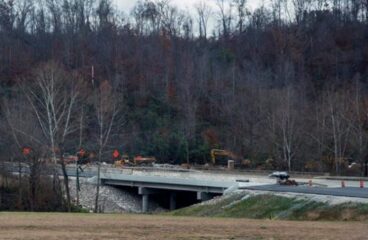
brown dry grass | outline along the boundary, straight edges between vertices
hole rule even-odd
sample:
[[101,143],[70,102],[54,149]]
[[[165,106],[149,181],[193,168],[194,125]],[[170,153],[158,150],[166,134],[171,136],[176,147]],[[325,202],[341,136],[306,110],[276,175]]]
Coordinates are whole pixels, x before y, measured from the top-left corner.
[[150,240],[165,239],[175,239],[182,240],[186,239],[201,240],[234,239],[232,240],[249,239],[253,240],[260,239],[278,239],[282,240],[307,239],[327,239],[342,240],[367,239],[368,233],[368,224],[364,222],[300,222],[259,220],[200,218],[172,217],[149,215],[104,215],[82,214],[63,214],[47,213],[43,214],[37,213],[0,213],[0,239],[7,239],[11,240],[20,239],[33,239],[37,240],[48,239],[71,239],[75,240],[88,239],[146,239]]

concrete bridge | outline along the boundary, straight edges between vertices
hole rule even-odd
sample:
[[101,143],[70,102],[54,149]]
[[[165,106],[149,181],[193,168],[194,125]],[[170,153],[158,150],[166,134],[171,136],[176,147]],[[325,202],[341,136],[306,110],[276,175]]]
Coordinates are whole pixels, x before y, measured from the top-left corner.
[[153,176],[131,175],[128,174],[103,172],[100,179],[102,184],[111,186],[138,187],[138,192],[142,197],[142,211],[147,213],[148,209],[149,199],[150,195],[157,194],[163,191],[170,192],[169,197],[170,209],[172,210],[176,209],[176,192],[196,192],[197,200],[201,201],[205,201],[210,199],[217,195],[222,195],[227,188],[237,185],[236,181],[216,181],[202,180],[187,178],[174,178],[158,176]]

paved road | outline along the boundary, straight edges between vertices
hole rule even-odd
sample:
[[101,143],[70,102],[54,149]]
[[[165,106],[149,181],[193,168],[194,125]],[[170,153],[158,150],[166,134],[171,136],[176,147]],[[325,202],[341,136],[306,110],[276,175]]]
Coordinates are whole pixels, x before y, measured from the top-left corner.
[[[265,191],[284,192],[324,195],[349,197],[368,198],[368,183],[366,188],[362,189],[358,187],[360,182],[354,181],[346,181],[346,188],[338,187],[341,185],[341,181],[320,179],[313,179],[313,183],[319,183],[328,187],[317,187],[297,186],[299,187],[282,186],[275,184],[270,184],[276,180],[267,178],[266,176],[236,175],[227,174],[225,178],[222,174],[214,174],[199,172],[188,172],[178,173],[174,171],[160,172],[154,173],[156,172],[137,171],[112,169],[108,168],[101,171],[103,172],[107,171],[116,174],[131,175],[137,175],[141,178],[148,178],[152,177],[165,176],[167,182],[173,182],[185,180],[186,178],[191,181],[209,184],[208,182],[222,182],[222,184],[227,185],[231,182],[233,182],[237,179],[245,178],[251,180],[247,183],[239,183],[240,189],[257,190]],[[80,173],[80,177],[91,177],[96,176],[96,167],[85,168],[84,173]],[[18,173],[18,165],[9,163],[2,167],[15,173]],[[69,176],[76,176],[75,166],[68,166],[67,171]],[[23,165],[22,172],[26,174],[29,173],[29,168]],[[298,182],[308,182],[308,179],[297,179]]]
[[[97,169],[95,168],[84,168],[84,171],[79,171],[79,176],[83,178],[89,178],[97,175]],[[4,169],[6,171],[14,173],[19,173],[19,167],[17,164],[7,163],[2,166]],[[68,176],[72,177],[76,177],[76,167],[74,166],[67,166],[67,168],[66,168]],[[45,166],[41,168],[42,174],[47,174],[52,175],[53,171],[52,166]],[[21,168],[21,173],[24,174],[30,174],[30,167],[25,164],[23,164]],[[57,170],[60,176],[62,176],[62,171],[60,167],[61,166],[57,166]]]
[[299,193],[306,194],[328,195],[333,196],[349,197],[364,198],[368,198],[368,188],[346,187],[348,188],[325,188],[317,187],[295,186],[282,186],[275,184],[273,185],[253,186],[245,187],[241,187],[241,189],[252,190],[264,191],[283,192]]

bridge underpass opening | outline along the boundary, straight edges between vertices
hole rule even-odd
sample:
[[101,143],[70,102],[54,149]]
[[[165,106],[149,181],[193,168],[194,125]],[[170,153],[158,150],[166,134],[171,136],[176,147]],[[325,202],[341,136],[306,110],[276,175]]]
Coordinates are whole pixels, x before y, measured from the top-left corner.
[[[168,205],[167,209],[174,210],[180,208],[189,206],[202,201],[206,201],[211,199],[215,196],[220,194],[209,193],[207,192],[200,192],[172,190],[159,189],[143,187],[139,187],[138,192],[142,197],[142,212],[146,213],[150,210],[148,208],[150,200],[155,200],[159,203],[164,204]],[[167,199],[169,199],[169,203],[167,204]]]
[[190,206],[197,203],[201,202],[201,201],[197,199],[197,193],[195,192],[172,191],[164,190],[160,190],[162,191],[158,191],[156,194],[152,194],[148,197],[150,197],[149,201],[153,201],[160,205],[163,208],[169,210],[173,210]]
[[159,189],[140,187],[114,186],[117,188],[130,193],[135,194],[141,198],[142,204],[142,212],[149,212],[149,206],[153,203],[166,210],[173,210],[182,208],[186,207],[208,200],[212,199],[213,197],[221,195],[221,194],[208,193],[204,192],[182,191]]

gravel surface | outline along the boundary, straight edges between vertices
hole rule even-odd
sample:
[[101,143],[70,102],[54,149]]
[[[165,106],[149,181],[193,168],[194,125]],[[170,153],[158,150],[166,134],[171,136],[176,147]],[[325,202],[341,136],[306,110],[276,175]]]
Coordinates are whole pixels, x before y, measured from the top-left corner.
[[230,198],[236,195],[242,195],[244,200],[249,197],[267,194],[284,197],[297,199],[300,200],[305,200],[317,202],[321,202],[326,203],[330,205],[337,205],[345,203],[361,203],[368,204],[368,199],[366,198],[344,197],[324,195],[308,194],[299,193],[285,192],[281,192],[254,190],[236,190],[225,195],[219,198],[214,199],[204,203],[205,204],[215,204],[222,200],[222,198]]
[[[106,186],[100,186],[100,190],[99,205],[101,212],[108,213],[142,213],[142,200],[140,196],[135,193],[112,187]],[[81,190],[79,193],[79,202],[82,207],[91,211],[93,211],[95,202],[96,186],[95,184],[91,183],[84,179],[80,179],[81,186]],[[70,182],[70,187],[72,199],[76,202],[76,180],[72,179]],[[151,212],[161,212],[165,210],[152,201],[150,201],[149,210]]]
[[244,189],[249,190],[270,191],[277,192],[299,193],[306,194],[327,195],[336,197],[340,197],[363,198],[368,198],[368,189],[366,188],[349,187],[343,188],[327,188],[317,187],[295,186],[285,186],[277,184],[272,185],[254,186],[244,187]]

